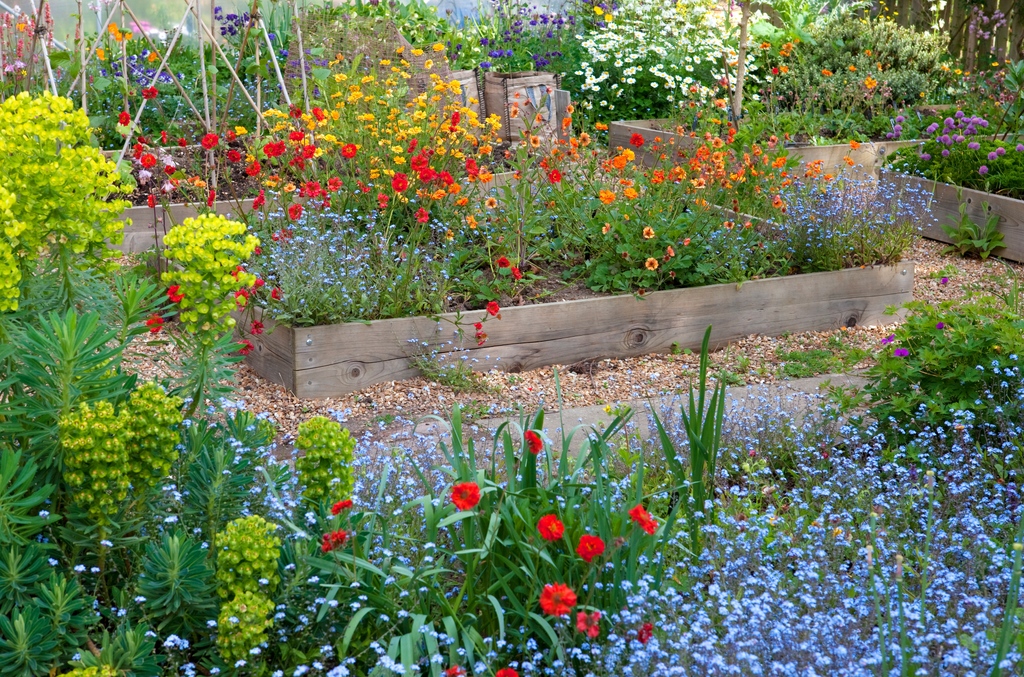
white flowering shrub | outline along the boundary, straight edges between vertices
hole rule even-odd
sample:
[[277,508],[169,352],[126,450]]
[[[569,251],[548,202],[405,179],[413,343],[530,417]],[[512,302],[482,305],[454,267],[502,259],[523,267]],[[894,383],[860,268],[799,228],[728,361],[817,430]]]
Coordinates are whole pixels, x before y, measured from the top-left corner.
[[[599,19],[587,33],[579,35],[579,67],[565,74],[563,84],[580,103],[585,115],[593,119],[648,119],[667,116],[690,104],[724,97],[726,77],[730,83],[735,75],[737,55],[728,38],[736,24],[714,9],[714,4],[705,0],[679,0],[673,4],[658,0],[622,0],[612,13],[597,7],[592,9]],[[755,70],[752,56],[747,58],[747,73]],[[726,60],[730,64],[726,74]]]

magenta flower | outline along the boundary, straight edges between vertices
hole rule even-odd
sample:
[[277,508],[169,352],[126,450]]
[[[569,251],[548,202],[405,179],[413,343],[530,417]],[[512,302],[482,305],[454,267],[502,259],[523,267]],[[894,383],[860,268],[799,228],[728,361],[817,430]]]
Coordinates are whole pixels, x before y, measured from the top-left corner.
[[887,337],[881,340],[881,344],[883,345],[887,345],[893,343],[895,339],[895,336],[896,335],[892,334]]
[[894,357],[905,357],[909,356],[909,350],[904,348],[896,348],[893,352]]
[[1016,147],[1016,151],[1020,152],[1024,152],[1024,144],[1018,144]]
[[936,325],[936,329],[941,330],[943,330],[944,329],[946,325],[942,322],[938,322]]
[[984,175],[986,175],[989,171],[987,166],[983,165],[978,170],[979,174]]
[[940,281],[940,285],[944,285],[948,284],[949,280],[949,278],[947,277],[942,277]]

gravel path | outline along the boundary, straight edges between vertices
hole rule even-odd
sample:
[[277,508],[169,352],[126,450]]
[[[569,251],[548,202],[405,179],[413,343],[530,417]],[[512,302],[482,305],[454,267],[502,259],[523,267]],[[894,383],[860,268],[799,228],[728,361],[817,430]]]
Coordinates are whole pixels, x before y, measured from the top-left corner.
[[[687,353],[594,361],[511,374],[495,371],[481,375],[479,392],[455,392],[451,387],[421,378],[380,384],[341,398],[301,400],[242,365],[236,377],[235,397],[252,411],[265,412],[278,424],[285,440],[292,436],[300,422],[314,415],[340,415],[354,432],[389,428],[396,419],[413,419],[428,414],[445,415],[457,401],[470,418],[493,417],[523,407],[528,410],[557,403],[559,385],[564,406],[574,407],[606,404],[652,397],[685,389],[698,363],[698,355]],[[773,383],[780,380],[864,369],[872,364],[871,353],[892,330],[893,324],[822,332],[809,332],[773,338],[753,335],[712,354],[714,369],[723,369],[729,385]],[[969,288],[997,288],[1007,265],[999,260],[981,261],[940,254],[943,244],[919,239],[908,258],[916,262],[914,297],[931,303],[961,298]],[[161,356],[174,347],[137,341],[126,354],[129,367],[146,379],[172,375]],[[1013,264],[1015,272],[1022,274],[1024,266]]]

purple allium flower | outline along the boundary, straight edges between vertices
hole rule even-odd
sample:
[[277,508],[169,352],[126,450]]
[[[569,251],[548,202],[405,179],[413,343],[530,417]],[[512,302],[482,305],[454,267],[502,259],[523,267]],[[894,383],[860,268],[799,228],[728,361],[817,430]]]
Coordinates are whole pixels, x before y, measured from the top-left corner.
[[988,173],[988,167],[984,165],[983,165],[979,168],[978,172],[979,174],[984,175]]
[[989,153],[987,157],[989,161],[993,161],[997,160],[998,156],[998,154],[994,151]]
[[941,330],[943,330],[944,329],[946,325],[942,322],[938,322],[936,325],[936,329]]
[[943,157],[947,157],[950,155],[950,151],[947,149],[943,149],[945,150],[942,150],[941,154]]
[[909,350],[904,348],[895,348],[892,354],[896,357],[905,357],[909,356]]
[[939,137],[939,143],[943,143],[948,146],[953,144],[953,139],[949,138],[949,134],[944,134]]
[[963,111],[957,110],[954,117],[959,120],[959,119],[963,119],[965,115]]
[[1024,152],[1024,144],[1018,144],[1016,147],[1016,151],[1020,152]]
[[977,150],[980,148],[980,144],[976,142],[970,142],[967,147],[971,150]]
[[955,124],[953,119],[949,117],[946,117],[944,121],[944,126],[947,127],[952,128]]
[[966,138],[962,135],[956,135],[953,140],[957,143],[963,142]]
[[893,343],[895,339],[895,334],[891,334],[885,338],[881,340],[881,344],[883,345],[887,345]]
[[938,129],[938,123],[933,123],[926,129],[926,133],[930,134],[934,134]]
[[997,147],[995,151],[994,151],[997,156],[1002,156],[1006,153],[1005,148],[1001,147]]
[[931,155],[927,153],[921,153],[919,156],[921,160],[925,161],[929,161],[931,159]]
[[905,117],[901,115],[898,115],[895,119],[895,123],[899,124],[903,123],[905,121]]

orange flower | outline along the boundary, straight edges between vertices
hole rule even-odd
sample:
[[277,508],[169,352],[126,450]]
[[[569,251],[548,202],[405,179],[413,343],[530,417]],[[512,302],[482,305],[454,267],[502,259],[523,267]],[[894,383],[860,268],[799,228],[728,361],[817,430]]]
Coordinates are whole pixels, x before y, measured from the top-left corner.
[[625,190],[623,194],[626,198],[631,200],[639,198],[639,193],[634,188],[630,187]]
[[689,246],[691,242],[691,239],[689,238],[685,238],[683,241],[683,245],[685,246]]
[[655,271],[659,266],[658,260],[652,257],[646,260],[645,264],[645,268],[651,271]]
[[489,197],[485,202],[485,206],[489,209],[493,209],[497,207],[498,201],[493,197]]
[[865,87],[870,90],[877,86],[878,83],[877,80],[870,76],[868,76],[864,81]]
[[830,77],[834,74],[828,69],[821,69],[821,74],[826,77]]
[[666,257],[671,258],[675,256],[675,251],[673,247],[671,246],[667,246],[666,249]]
[[594,126],[596,130],[601,131],[607,131],[609,128],[607,124],[600,122],[596,122]]
[[601,190],[598,197],[602,203],[607,205],[612,203],[615,199],[615,194],[608,190]]
[[849,156],[845,156],[844,155],[843,160],[847,165],[851,167],[855,164],[854,160],[850,157]]
[[611,224],[607,223],[605,223],[602,229],[602,234],[607,234],[611,229]]
[[612,166],[616,169],[621,170],[625,168],[628,163],[628,159],[623,155],[619,155],[614,158],[611,161]]
[[784,207],[784,203],[782,199],[779,195],[775,195],[772,201],[773,208],[780,209]]
[[473,215],[466,215],[466,221],[470,228],[473,229],[477,228],[478,223]]
[[861,144],[855,140],[851,140],[850,142],[850,146],[852,150],[858,150]]
[[655,231],[649,225],[643,229],[643,235],[644,239],[651,239],[655,237]]
[[855,66],[852,64],[848,66],[848,70],[851,72],[856,72],[857,70],[856,66]]

